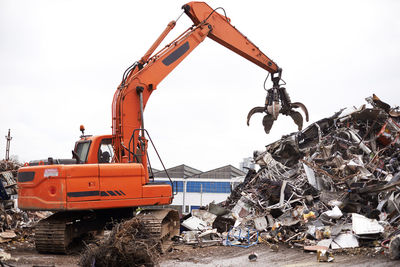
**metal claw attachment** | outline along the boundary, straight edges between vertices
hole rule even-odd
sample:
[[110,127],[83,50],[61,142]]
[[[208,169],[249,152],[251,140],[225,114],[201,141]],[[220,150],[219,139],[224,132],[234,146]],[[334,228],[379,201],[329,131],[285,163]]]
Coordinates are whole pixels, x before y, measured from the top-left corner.
[[308,110],[304,104],[297,102],[292,103],[288,94],[285,87],[280,87],[279,81],[281,80],[281,75],[282,71],[280,68],[276,76],[272,75],[273,87],[267,91],[267,95],[264,107],[255,107],[249,111],[247,118],[247,125],[249,125],[249,122],[252,115],[256,113],[261,113],[265,112],[266,114],[264,117],[262,122],[266,133],[269,134],[274,122],[278,117],[279,113],[286,115],[291,117],[297,126],[299,131],[302,130],[303,124],[303,116],[292,108],[301,108],[304,113],[306,117],[306,121],[308,122],[309,118]]

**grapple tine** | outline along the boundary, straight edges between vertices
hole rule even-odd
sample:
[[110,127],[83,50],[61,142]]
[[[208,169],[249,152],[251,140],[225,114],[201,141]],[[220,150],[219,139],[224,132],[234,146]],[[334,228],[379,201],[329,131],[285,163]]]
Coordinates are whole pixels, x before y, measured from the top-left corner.
[[270,134],[269,133],[275,120],[273,116],[269,114],[265,115],[262,122],[264,127],[264,129],[266,133],[266,134]]
[[254,107],[254,108],[250,110],[247,116],[247,124],[249,127],[249,122],[252,115],[256,113],[263,113],[265,111],[265,107]]
[[309,115],[308,111],[306,107],[303,103],[299,102],[293,102],[295,103],[291,103],[292,107],[297,108],[301,108],[304,113],[306,116],[306,120],[308,123],[309,119]]
[[301,129],[302,131],[303,123],[303,118],[301,114],[302,113],[296,112],[298,111],[291,110],[288,115],[290,116],[298,127],[299,132]]

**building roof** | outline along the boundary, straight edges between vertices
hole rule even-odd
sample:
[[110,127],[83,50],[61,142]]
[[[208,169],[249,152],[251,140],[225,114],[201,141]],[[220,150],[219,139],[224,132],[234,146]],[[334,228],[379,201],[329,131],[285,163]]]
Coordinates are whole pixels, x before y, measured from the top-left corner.
[[204,178],[223,179],[229,179],[235,177],[241,176],[245,176],[247,174],[246,173],[235,167],[231,165],[227,165],[222,167],[214,169],[209,171],[196,174],[195,174],[191,177],[196,178]]
[[[202,171],[196,169],[183,164],[167,169],[167,171],[168,173],[171,178],[185,178],[198,174],[202,173]],[[167,177],[166,173],[163,169],[162,171],[154,172],[154,177],[158,177],[159,178],[163,177]]]
[[160,170],[153,168],[151,168],[152,173],[160,172]]

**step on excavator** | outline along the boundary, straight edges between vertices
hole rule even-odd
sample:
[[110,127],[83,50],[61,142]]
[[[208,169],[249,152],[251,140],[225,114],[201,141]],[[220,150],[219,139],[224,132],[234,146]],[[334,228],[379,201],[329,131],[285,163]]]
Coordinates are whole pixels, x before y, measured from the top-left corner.
[[[300,128],[303,120],[299,113],[291,109],[298,106],[307,111],[301,103],[291,103],[285,89],[280,84],[282,70],[256,46],[233,26],[223,8],[213,9],[203,2],[190,2],[183,6],[183,12],[187,14],[194,24],[165,47],[154,53],[164,39],[177,23],[172,20],[155,42],[140,60],[131,65],[124,73],[121,82],[114,95],[112,103],[112,135],[90,136],[84,134],[85,128],[81,126],[82,135],[75,145],[71,159],[59,159],[49,158],[45,160],[31,161],[19,170],[17,181],[19,190],[18,195],[18,207],[23,210],[43,210],[55,212],[50,216],[38,222],[35,231],[35,243],[37,251],[43,253],[67,253],[73,240],[91,232],[102,231],[108,222],[125,219],[133,217],[138,207],[155,207],[141,213],[140,218],[154,237],[160,239],[164,245],[169,243],[172,237],[179,234],[179,213],[172,209],[156,209],[157,206],[171,205],[174,195],[174,187],[170,178],[170,185],[154,182],[149,164],[147,149],[151,139],[144,127],[143,113],[150,95],[157,89],[159,83],[207,37],[229,49],[269,72],[273,82],[273,88],[268,91],[265,107],[258,107],[251,110],[248,119],[256,112],[265,112],[264,125],[267,133],[279,113],[292,116]],[[219,9],[225,14],[217,13]]]

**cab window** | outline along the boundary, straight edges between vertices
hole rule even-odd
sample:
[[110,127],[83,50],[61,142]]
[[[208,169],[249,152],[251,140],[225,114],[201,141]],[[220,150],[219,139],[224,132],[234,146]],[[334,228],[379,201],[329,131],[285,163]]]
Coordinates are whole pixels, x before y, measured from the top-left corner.
[[98,153],[98,162],[101,163],[111,163],[113,159],[114,153],[111,139],[103,139],[101,142]]
[[78,142],[75,149],[76,153],[79,157],[80,161],[83,162],[83,163],[87,161],[87,159],[91,142],[90,141],[87,141],[83,142]]

